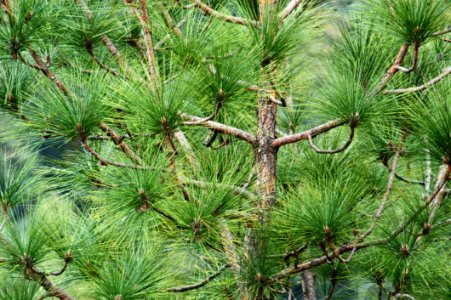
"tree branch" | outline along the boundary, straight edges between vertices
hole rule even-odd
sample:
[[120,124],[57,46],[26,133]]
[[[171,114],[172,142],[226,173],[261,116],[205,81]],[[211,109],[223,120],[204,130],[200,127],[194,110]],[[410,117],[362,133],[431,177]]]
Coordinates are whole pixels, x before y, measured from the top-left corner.
[[200,288],[206,285],[210,282],[216,278],[225,270],[231,266],[227,265],[222,266],[218,271],[210,276],[206,279],[196,284],[189,285],[180,287],[168,288],[167,291],[170,292],[183,292],[192,290]]
[[291,143],[295,143],[302,140],[306,140],[310,137],[314,137],[320,134],[328,131],[342,125],[348,121],[341,119],[336,119],[313,128],[303,132],[285,136],[280,138],[275,139],[272,143],[272,147],[280,147]]
[[431,35],[434,37],[446,34],[451,32],[451,27],[448,27],[448,28],[442,31],[438,32],[437,32]]
[[122,163],[115,162],[104,158],[91,147],[88,142],[86,138],[82,138],[81,141],[82,145],[87,152],[89,153],[98,160],[99,160],[100,164],[105,166],[109,165],[124,168],[141,169],[145,169],[147,168],[141,166],[135,165],[129,165]]
[[[421,181],[411,180],[413,179],[408,179],[403,176],[399,175],[396,171],[395,173],[395,176],[397,179],[406,183],[420,185],[425,185],[425,183]],[[389,165],[387,160],[385,159],[383,159],[382,162],[383,165],[387,168],[389,172],[392,172],[392,167]]]
[[411,93],[423,91],[427,89],[446,78],[450,73],[451,75],[451,67],[448,67],[439,75],[428,82],[420,86],[416,87],[412,87],[408,88],[400,89],[389,90],[383,91],[383,94],[398,94]]
[[25,278],[37,282],[48,294],[61,300],[76,300],[61,288],[53,284],[47,277],[44,272],[37,269],[32,265],[29,257],[25,254],[23,258],[25,269]]
[[335,154],[343,151],[347,149],[351,144],[353,140],[355,133],[355,127],[351,127],[351,132],[349,138],[345,144],[343,146],[333,150],[324,150],[320,149],[315,145],[314,144],[311,135],[308,135],[309,144],[312,149],[316,152],[320,154]]
[[99,127],[112,139],[115,144],[119,146],[122,152],[126,154],[129,158],[139,165],[144,165],[143,161],[141,160],[125,142],[123,138],[119,135],[112,129],[109,126],[102,122],[99,122]]
[[435,199],[442,189],[446,184],[450,176],[451,172],[451,164],[446,166],[445,172],[443,176],[443,179],[439,178],[437,178],[437,182],[435,191],[433,193],[424,203],[421,207],[417,209],[413,215],[404,223],[400,225],[397,229],[393,231],[389,238],[389,239],[393,239],[394,238],[398,235],[405,230],[405,229],[424,209],[428,208],[432,201]]
[[291,0],[287,5],[283,11],[282,16],[283,18],[287,18],[297,7],[301,4],[302,0]]
[[182,125],[191,126],[199,126],[209,128],[217,131],[222,133],[234,136],[251,144],[254,144],[256,140],[255,136],[247,132],[237,128],[213,121],[209,121],[205,119],[194,116],[192,116],[185,114],[181,114],[181,117],[186,120]]
[[175,34],[179,37],[183,36],[182,35],[182,33],[179,28],[175,23],[173,19],[164,6],[161,2],[158,2],[157,4],[160,10],[164,17],[169,28],[174,31]]
[[39,56],[36,51],[30,48],[29,52],[35,61],[37,65],[39,70],[48,78],[53,81],[58,88],[65,96],[70,97],[70,95],[69,91],[65,86],[49,69]]
[[191,0],[195,6],[201,10],[206,14],[223,20],[227,22],[236,24],[245,25],[259,26],[259,23],[254,21],[248,20],[238,17],[236,17],[224,14],[217,11],[202,2],[203,1],[197,0]]

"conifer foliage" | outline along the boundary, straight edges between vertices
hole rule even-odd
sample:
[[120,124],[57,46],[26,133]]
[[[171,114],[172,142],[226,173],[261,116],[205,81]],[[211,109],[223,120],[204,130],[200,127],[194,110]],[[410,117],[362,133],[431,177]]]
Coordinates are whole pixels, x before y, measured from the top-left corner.
[[[2,143],[16,141],[0,157],[0,299],[22,300],[55,299],[258,299],[330,299],[445,299],[451,297],[450,265],[451,95],[451,3],[443,0],[363,0],[338,10],[338,1],[294,0],[0,0],[0,117],[10,120],[1,133]],[[43,148],[64,146],[61,156],[50,158],[38,154]]]

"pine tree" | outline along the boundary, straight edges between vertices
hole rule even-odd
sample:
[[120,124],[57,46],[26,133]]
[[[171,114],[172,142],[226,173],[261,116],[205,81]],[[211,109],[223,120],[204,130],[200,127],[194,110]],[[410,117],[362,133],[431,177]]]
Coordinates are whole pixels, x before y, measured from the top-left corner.
[[[0,23],[0,88],[2,117],[13,116],[2,128],[2,142],[16,142],[3,153],[0,164],[0,299],[30,300],[45,299],[296,299],[370,299],[447,299],[451,296],[450,239],[451,122],[450,45],[451,2],[444,0],[363,0],[338,10],[335,1],[295,0],[58,0],[2,0]],[[44,148],[64,146],[63,154],[53,158],[39,154]]]

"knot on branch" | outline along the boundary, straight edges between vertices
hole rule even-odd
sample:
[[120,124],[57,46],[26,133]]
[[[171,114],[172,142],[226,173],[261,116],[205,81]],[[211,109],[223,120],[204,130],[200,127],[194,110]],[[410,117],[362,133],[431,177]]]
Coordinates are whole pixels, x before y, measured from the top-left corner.
[[408,245],[404,244],[401,247],[401,254],[404,258],[408,258],[411,254],[410,250],[409,249]]
[[199,241],[201,238],[202,224],[200,219],[198,219],[193,223],[191,225],[191,229],[194,234],[195,238],[194,236],[195,241]]
[[141,213],[147,212],[150,208],[149,196],[148,196],[142,188],[138,189],[139,198],[140,202],[140,206],[135,210],[138,212],[143,212]]

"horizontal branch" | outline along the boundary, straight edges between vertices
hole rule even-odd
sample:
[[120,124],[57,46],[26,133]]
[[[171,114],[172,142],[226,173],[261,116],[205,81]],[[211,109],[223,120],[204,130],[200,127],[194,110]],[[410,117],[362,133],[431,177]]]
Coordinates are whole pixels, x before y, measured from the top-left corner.
[[448,67],[439,75],[428,82],[422,85],[421,86],[408,88],[400,89],[389,90],[383,91],[383,94],[398,94],[411,93],[423,91],[429,88],[435,84],[441,81],[449,75],[451,74],[451,67]]
[[335,154],[343,151],[347,149],[351,144],[354,138],[355,132],[355,127],[351,127],[351,132],[349,137],[346,143],[342,146],[336,149],[332,150],[324,150],[320,149],[315,145],[314,144],[311,135],[308,136],[309,142],[310,147],[316,152],[320,154]]
[[192,0],[195,6],[201,10],[206,14],[223,20],[227,22],[236,24],[245,25],[249,25],[258,26],[259,24],[258,22],[244,19],[239,17],[236,17],[224,14],[217,11],[202,2],[203,1],[197,0]]
[[206,285],[210,282],[216,278],[225,270],[231,266],[227,265],[222,266],[218,271],[210,276],[206,279],[196,284],[189,285],[180,287],[168,288],[167,291],[170,292],[183,292],[192,290],[200,288]]
[[306,140],[310,137],[314,137],[320,134],[340,126],[346,123],[347,121],[343,119],[336,119],[313,128],[306,131],[290,135],[287,135],[283,137],[275,139],[272,143],[272,147],[278,147],[286,145],[291,143],[295,143],[302,140]]
[[190,116],[186,114],[181,114],[181,117],[187,120],[182,125],[191,126],[197,126],[209,128],[222,133],[234,136],[251,144],[254,144],[256,140],[255,136],[247,132],[237,128],[220,123],[208,120],[194,116]]

